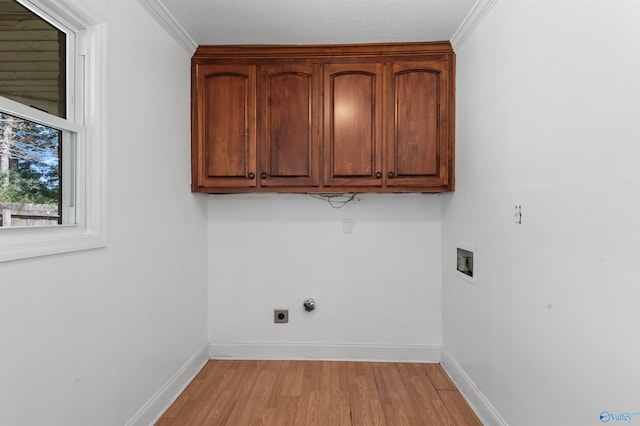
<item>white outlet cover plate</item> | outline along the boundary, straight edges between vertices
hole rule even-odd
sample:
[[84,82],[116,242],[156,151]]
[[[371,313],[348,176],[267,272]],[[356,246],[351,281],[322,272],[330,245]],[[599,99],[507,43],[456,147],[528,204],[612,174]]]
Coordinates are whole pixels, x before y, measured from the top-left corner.
[[352,219],[344,219],[343,222],[343,233],[348,234],[352,233],[353,231],[353,223]]

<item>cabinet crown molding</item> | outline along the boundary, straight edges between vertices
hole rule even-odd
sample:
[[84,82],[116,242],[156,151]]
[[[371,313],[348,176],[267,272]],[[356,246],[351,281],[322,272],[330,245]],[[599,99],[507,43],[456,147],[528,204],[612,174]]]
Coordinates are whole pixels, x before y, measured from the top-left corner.
[[450,41],[436,41],[434,42],[387,43],[353,44],[325,44],[303,45],[208,45],[198,46],[193,56],[194,59],[234,58],[280,58],[303,57],[307,58],[358,57],[401,56],[428,55],[445,55],[454,53]]

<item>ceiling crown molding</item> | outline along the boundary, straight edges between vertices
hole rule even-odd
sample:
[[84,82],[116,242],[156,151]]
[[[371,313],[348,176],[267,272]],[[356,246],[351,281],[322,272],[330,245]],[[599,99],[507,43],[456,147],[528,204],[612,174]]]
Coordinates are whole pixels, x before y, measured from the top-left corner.
[[75,0],[23,0],[19,2],[25,5],[30,5],[44,12],[48,15],[78,29],[91,27],[99,24],[103,21],[97,17],[92,11],[86,8],[84,4]]
[[476,2],[465,18],[452,37],[451,42],[454,51],[457,51],[466,41],[476,29],[497,1],[498,0],[477,0]]
[[179,23],[162,2],[161,0],[137,0],[150,14],[184,50],[191,58],[197,47],[197,44]]

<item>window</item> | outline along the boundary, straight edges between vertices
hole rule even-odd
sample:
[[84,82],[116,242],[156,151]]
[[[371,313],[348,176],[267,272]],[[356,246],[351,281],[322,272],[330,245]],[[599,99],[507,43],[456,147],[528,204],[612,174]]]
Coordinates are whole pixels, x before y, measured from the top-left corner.
[[[74,150],[69,141],[76,134],[47,125],[50,120],[45,118],[46,124],[0,111],[0,227],[49,225],[74,223],[75,215],[73,209],[63,208],[62,198],[74,200],[72,182],[60,179],[64,176],[74,177],[72,162],[62,162],[62,156]],[[53,116],[66,119],[68,109],[67,100],[74,99],[67,94],[67,57],[73,58],[73,38],[15,0],[5,0],[0,5],[0,39],[4,41],[0,51],[0,95]],[[5,105],[3,110],[11,110],[11,105]]]
[[[0,112],[0,227],[51,225],[63,223],[62,200],[62,184],[65,188],[65,193],[71,192],[67,181],[61,182],[62,163],[61,159],[63,148],[61,130],[18,117]],[[64,212],[65,222],[70,221],[68,212]],[[70,149],[65,145],[65,153]],[[65,163],[65,169],[70,165]]]
[[3,0],[0,4],[0,84],[0,261],[72,251],[104,246],[103,183],[104,160],[101,107],[104,25],[84,10],[77,10],[69,0]]

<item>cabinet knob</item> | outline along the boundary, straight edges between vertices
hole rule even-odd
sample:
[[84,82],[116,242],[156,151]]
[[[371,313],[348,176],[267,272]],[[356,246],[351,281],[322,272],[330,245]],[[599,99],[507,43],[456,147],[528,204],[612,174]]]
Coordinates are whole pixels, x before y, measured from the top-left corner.
[[388,175],[387,175],[389,179],[395,178],[393,177],[395,176],[393,172],[388,172]]
[[252,180],[255,178],[255,174],[252,172],[251,171],[248,175],[248,178]]
[[380,179],[382,175],[382,173],[378,171],[378,172],[375,173],[375,177],[376,179]]
[[262,178],[260,179],[267,179],[267,175],[268,176],[266,172],[262,172],[260,177]]

